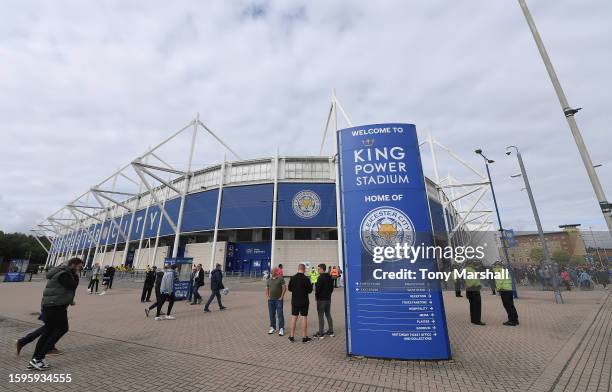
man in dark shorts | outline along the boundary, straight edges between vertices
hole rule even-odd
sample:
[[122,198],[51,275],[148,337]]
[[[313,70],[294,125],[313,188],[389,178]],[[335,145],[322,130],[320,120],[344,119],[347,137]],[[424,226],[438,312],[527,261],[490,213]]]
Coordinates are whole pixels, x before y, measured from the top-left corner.
[[289,339],[292,342],[296,341],[294,339],[298,316],[302,316],[301,322],[302,336],[302,342],[305,343],[311,340],[307,333],[307,319],[309,304],[309,295],[313,290],[313,286],[309,278],[305,276],[305,264],[298,264],[298,272],[290,278],[288,289],[292,294],[291,304],[292,306],[292,310],[291,329]]

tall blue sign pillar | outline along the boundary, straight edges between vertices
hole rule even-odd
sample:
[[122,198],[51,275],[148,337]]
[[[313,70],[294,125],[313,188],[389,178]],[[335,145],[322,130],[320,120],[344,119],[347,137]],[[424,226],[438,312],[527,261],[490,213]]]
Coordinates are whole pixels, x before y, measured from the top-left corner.
[[[425,250],[433,245],[433,232],[415,125],[409,124],[374,124],[340,130],[337,134],[339,161],[339,177],[343,257],[345,276],[345,307],[347,323],[347,351],[349,355],[410,360],[431,360],[450,359],[451,355],[440,281],[429,278],[428,272],[437,272],[435,254],[428,255],[419,253],[419,249]],[[406,258],[387,257],[383,260],[374,260],[375,248],[381,249],[390,247],[417,250]]]

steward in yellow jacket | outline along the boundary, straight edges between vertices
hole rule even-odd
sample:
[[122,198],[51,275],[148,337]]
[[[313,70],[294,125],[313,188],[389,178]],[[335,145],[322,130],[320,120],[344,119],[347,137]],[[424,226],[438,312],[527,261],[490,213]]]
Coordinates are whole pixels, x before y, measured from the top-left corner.
[[480,291],[481,287],[480,279],[469,275],[476,272],[476,267],[480,266],[478,262],[474,261],[470,261],[464,269],[465,273],[465,280],[466,296],[469,302],[470,308],[470,317],[472,325],[473,324],[482,326],[487,325],[481,321],[481,312],[482,308]]
[[500,295],[504,308],[507,312],[508,320],[502,324],[504,325],[509,326],[515,326],[519,325],[518,314],[513,302],[514,298],[513,299],[512,279],[509,272],[501,262],[498,262],[494,265],[493,270],[499,277],[496,281],[496,288]]

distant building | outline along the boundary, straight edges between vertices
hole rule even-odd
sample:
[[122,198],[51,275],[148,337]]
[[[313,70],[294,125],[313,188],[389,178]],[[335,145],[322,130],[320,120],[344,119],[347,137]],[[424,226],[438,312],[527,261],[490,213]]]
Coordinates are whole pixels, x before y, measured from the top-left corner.
[[[582,235],[578,228],[580,224],[560,225],[559,227],[563,230],[552,232],[546,232],[544,235],[551,257],[557,251],[563,251],[568,253],[570,257],[576,257],[585,260],[587,252]],[[539,264],[538,260],[532,260],[530,255],[533,249],[542,249],[542,245],[537,232],[531,233],[515,233],[515,237],[517,245],[508,249],[510,259],[513,265],[518,266],[523,266],[535,264]]]

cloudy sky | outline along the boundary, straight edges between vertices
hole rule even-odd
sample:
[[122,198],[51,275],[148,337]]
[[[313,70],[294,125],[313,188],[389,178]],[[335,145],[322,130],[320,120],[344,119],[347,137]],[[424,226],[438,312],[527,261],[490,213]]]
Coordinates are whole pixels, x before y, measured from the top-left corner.
[[[178,2],[156,1],[37,2],[3,1],[0,29],[0,231],[24,231],[115,170],[189,122],[199,111],[201,119],[244,157],[271,156],[278,146],[281,154],[317,154],[333,87],[353,123],[408,122],[416,124],[422,140],[430,134],[480,170],[483,164],[472,151],[480,146],[495,162],[491,167],[505,225],[522,231],[535,228],[521,180],[508,178],[519,170],[515,158],[504,156],[505,145],[521,146],[543,222],[548,230],[566,222],[605,228],[594,194],[553,90],[516,0],[459,2],[445,1],[238,1]],[[580,1],[531,2],[533,14],[572,106],[584,107],[577,118],[594,162],[603,166],[597,169],[608,197],[612,199],[612,154],[610,149],[612,34],[612,1]],[[195,165],[203,166],[223,159],[223,152],[212,139],[202,138],[196,152]],[[442,174],[468,179],[451,161],[442,164]],[[180,166],[185,154],[173,149],[168,160]],[[424,153],[424,165],[431,174],[429,155]]]

